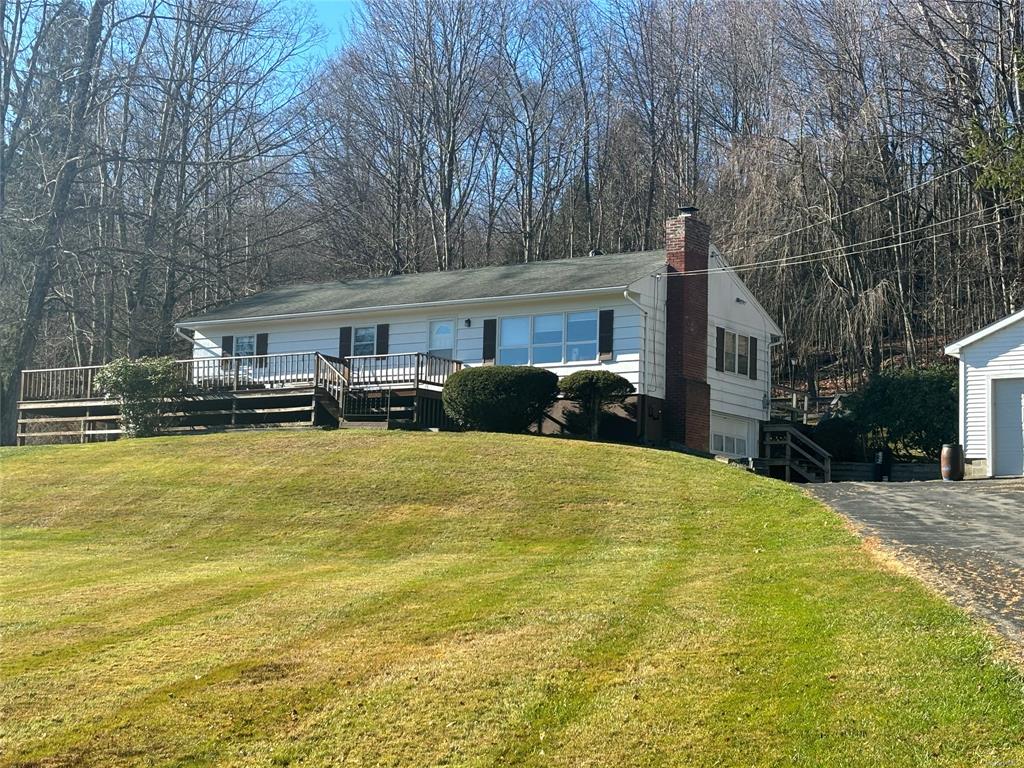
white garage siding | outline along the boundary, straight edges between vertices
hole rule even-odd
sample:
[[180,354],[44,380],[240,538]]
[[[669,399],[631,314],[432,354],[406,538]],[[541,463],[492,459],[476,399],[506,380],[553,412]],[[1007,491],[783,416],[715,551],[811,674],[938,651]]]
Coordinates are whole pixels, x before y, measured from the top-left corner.
[[1003,328],[963,347],[960,352],[961,380],[961,414],[960,435],[967,459],[988,459],[990,444],[989,430],[992,384],[993,379],[1017,377],[1024,377],[1024,319]]

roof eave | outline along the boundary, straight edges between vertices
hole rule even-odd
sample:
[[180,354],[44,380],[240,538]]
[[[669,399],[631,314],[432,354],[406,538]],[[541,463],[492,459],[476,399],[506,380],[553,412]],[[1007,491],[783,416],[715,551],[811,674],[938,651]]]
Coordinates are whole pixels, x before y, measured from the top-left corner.
[[1022,310],[1011,314],[945,347],[944,351],[947,355],[959,358],[962,350],[966,347],[1020,321],[1024,321],[1024,310]]
[[309,312],[287,313],[245,317],[234,317],[206,320],[201,317],[182,320],[175,323],[174,328],[193,328],[201,326],[234,324],[333,316],[342,316],[363,313],[421,309],[443,306],[529,300],[553,297],[622,292],[628,288],[627,284],[614,286],[523,294],[423,302],[389,305],[368,306],[345,309],[318,310]]

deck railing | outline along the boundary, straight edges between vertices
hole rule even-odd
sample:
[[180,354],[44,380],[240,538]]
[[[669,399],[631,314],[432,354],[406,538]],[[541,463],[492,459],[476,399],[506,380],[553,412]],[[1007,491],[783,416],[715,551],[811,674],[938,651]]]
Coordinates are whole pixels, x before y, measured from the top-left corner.
[[[320,386],[337,398],[344,387],[441,387],[450,375],[463,366],[461,362],[424,353],[405,353],[349,357],[344,360],[314,352],[192,358],[176,361],[183,389],[207,392],[286,388]],[[103,366],[74,367],[24,370],[21,379],[20,400],[31,402],[93,400],[105,397],[95,381],[96,374]]]
[[367,388],[376,386],[387,387],[409,386],[418,387],[423,385],[441,387],[450,375],[461,368],[463,364],[459,361],[440,357],[426,353],[401,353],[392,354],[346,357],[343,362],[346,378],[350,386]]

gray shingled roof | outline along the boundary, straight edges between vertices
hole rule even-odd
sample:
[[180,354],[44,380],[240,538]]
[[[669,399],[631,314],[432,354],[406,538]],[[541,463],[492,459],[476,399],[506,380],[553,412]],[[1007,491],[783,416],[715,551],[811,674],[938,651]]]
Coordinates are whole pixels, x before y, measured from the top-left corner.
[[292,285],[259,293],[179,322],[185,326],[211,321],[413,305],[437,302],[455,301],[620,287],[658,271],[664,264],[665,252],[657,250],[478,268],[455,271],[422,273],[324,283]]

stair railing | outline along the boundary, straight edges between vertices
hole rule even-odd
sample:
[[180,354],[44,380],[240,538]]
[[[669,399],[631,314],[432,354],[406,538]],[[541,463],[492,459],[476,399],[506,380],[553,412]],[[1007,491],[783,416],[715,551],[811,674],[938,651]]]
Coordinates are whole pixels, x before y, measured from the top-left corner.
[[340,358],[331,357],[320,353],[316,353],[314,364],[314,378],[315,386],[322,388],[342,406],[346,387],[348,383],[342,369],[342,364]]
[[[797,459],[802,460],[821,471],[824,482],[831,482],[831,454],[795,427],[789,424],[765,424],[761,427],[764,433],[765,455],[771,458],[771,451],[774,446],[781,445],[785,447],[785,458],[789,467],[806,476],[797,463]],[[794,452],[799,455],[794,457]]]

